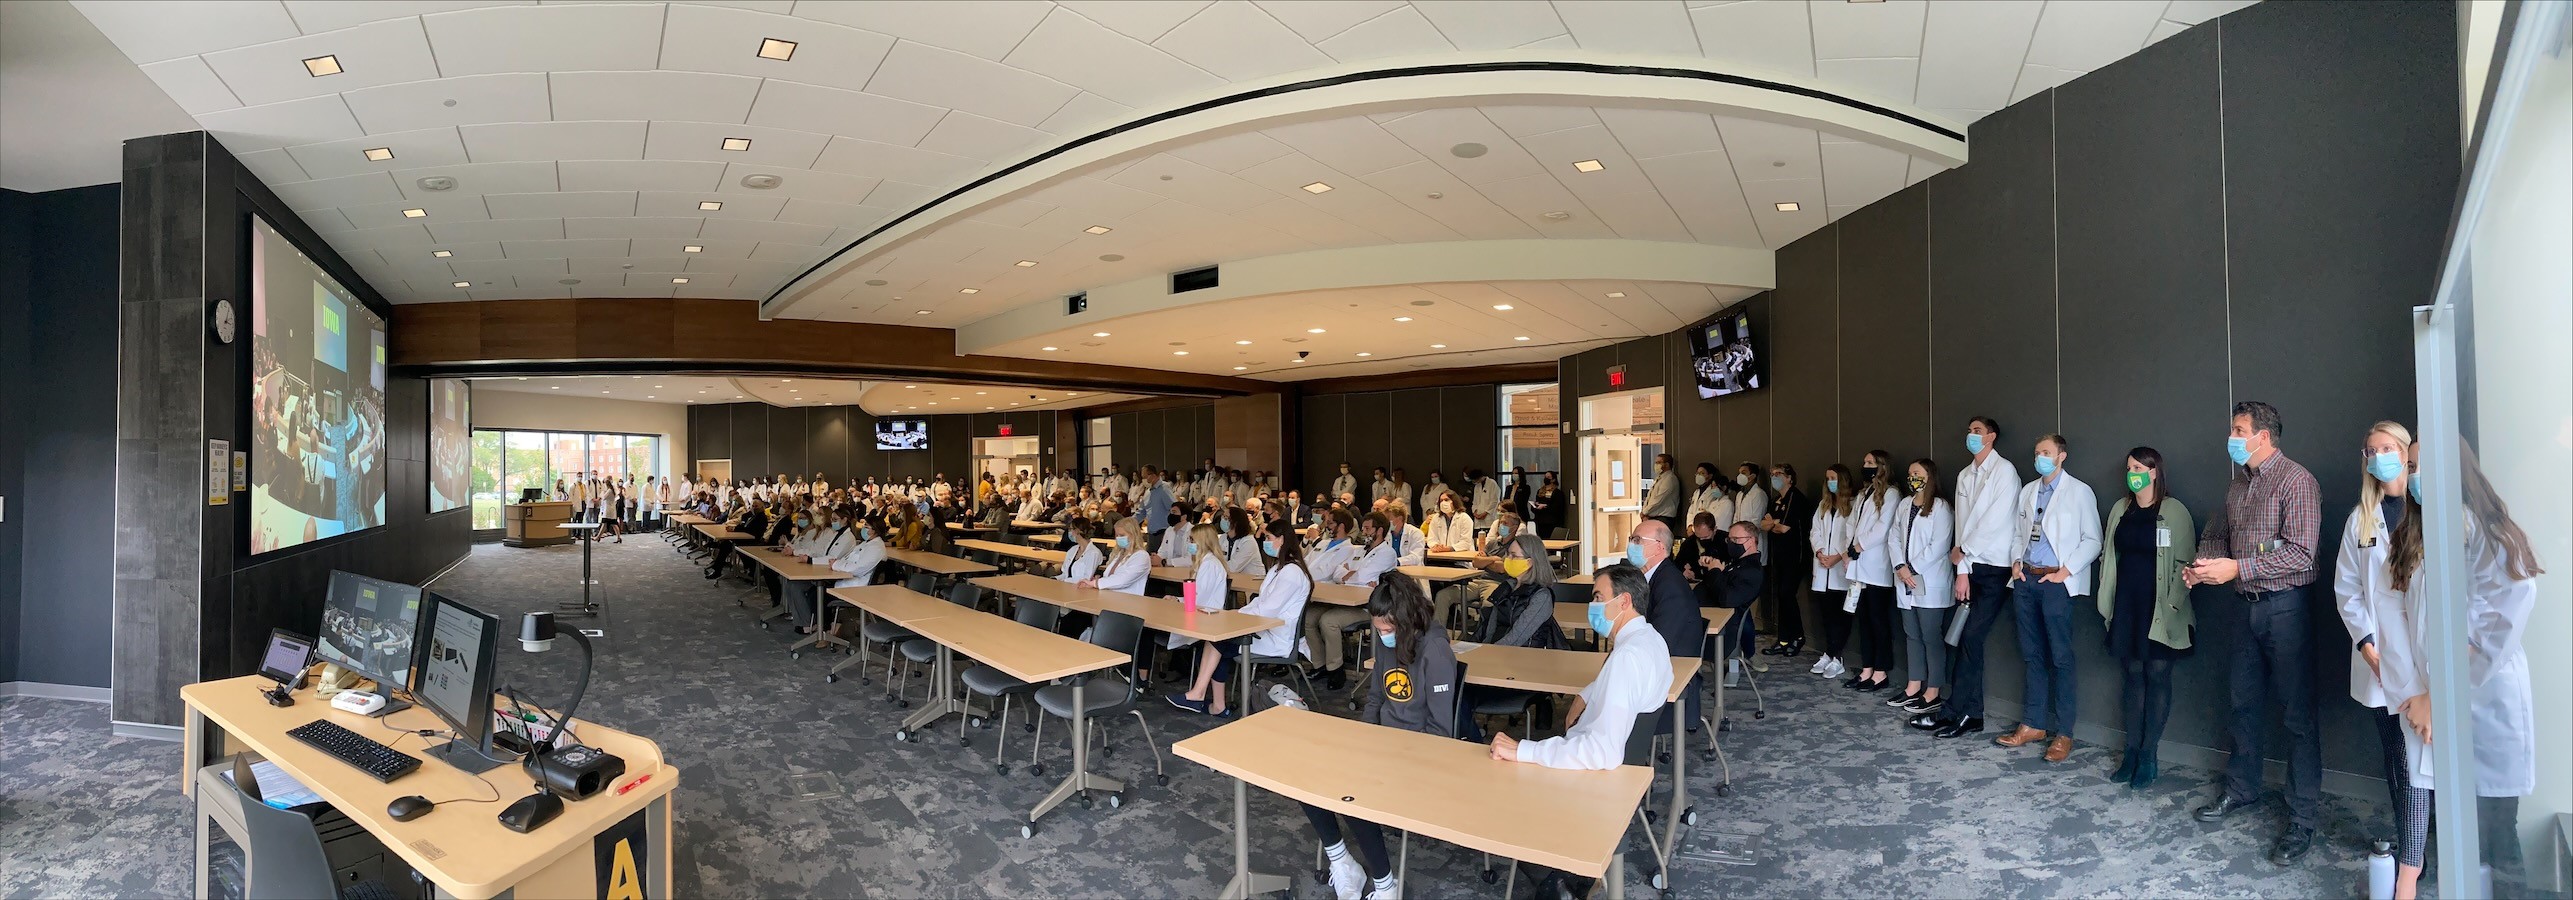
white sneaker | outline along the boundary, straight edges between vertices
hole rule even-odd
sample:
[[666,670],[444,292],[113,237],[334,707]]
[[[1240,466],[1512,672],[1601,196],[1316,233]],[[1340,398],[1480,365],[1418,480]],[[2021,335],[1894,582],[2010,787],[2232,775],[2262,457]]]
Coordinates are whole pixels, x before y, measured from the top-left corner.
[[1825,679],[1837,679],[1846,674],[1847,670],[1845,664],[1835,657],[1828,659],[1830,666],[1824,672],[1820,673]]
[[1354,856],[1346,855],[1329,861],[1329,878],[1335,897],[1339,900],[1360,900],[1363,890],[1369,885],[1369,880]]
[[1809,674],[1813,674],[1822,675],[1833,661],[1831,657],[1827,656],[1821,656],[1817,660],[1808,670]]
[[1392,900],[1401,896],[1399,879],[1389,878],[1383,887],[1377,887],[1371,880],[1368,886],[1368,891],[1364,895],[1365,900]]
[[1267,695],[1274,705],[1303,709],[1309,709],[1308,705],[1295,691],[1283,684],[1273,684]]

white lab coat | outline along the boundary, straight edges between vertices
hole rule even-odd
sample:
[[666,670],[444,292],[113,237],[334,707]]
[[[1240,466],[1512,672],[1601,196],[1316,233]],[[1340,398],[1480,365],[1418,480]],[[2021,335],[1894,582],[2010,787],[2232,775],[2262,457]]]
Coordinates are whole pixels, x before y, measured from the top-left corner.
[[[1858,511],[1855,507],[1848,513],[1835,514],[1818,504],[1810,523],[1811,545],[1816,552],[1828,554],[1844,553],[1854,531]],[[1848,571],[1851,564],[1845,561],[1838,565],[1826,567],[1818,564],[1814,566],[1811,587],[1816,592],[1846,592],[1848,585]]]
[[1363,554],[1356,555],[1346,566],[1345,572],[1337,581],[1342,584],[1371,587],[1386,573],[1396,568],[1398,560],[1388,542],[1380,542],[1367,548]]
[[[2409,614],[2408,592],[2392,586],[2390,532],[2385,522],[2376,522],[2372,531],[2361,533],[2362,509],[2354,509],[2346,520],[2334,567],[2334,591],[2340,617],[2350,637],[2350,696],[2363,705],[2388,712],[2394,711],[2401,702],[2426,690],[2426,682],[2414,678],[2423,666],[2411,657],[2417,644]],[[2373,637],[2380,654],[2381,669],[2372,669],[2357,649],[2359,640]]]
[[[1196,563],[1193,578],[1197,592],[1197,608],[1201,613],[1225,610],[1230,590],[1230,573],[1221,559],[1209,553]],[[1172,649],[1179,649],[1193,643],[1193,639],[1174,634],[1166,636],[1165,647]],[[1186,602],[1183,594],[1181,602]]]
[[1670,691],[1673,673],[1667,644],[1651,624],[1638,615],[1616,630],[1610,650],[1598,676],[1578,693],[1585,707],[1581,719],[1560,736],[1521,743],[1516,750],[1519,761],[1559,769],[1612,770],[1623,764],[1627,740],[1638,716],[1662,707]]
[[1255,574],[1261,572],[1265,565],[1257,539],[1254,535],[1236,535],[1221,538],[1221,545],[1224,549],[1228,570],[1240,574]]
[[1424,537],[1427,544],[1446,546],[1453,550],[1475,550],[1473,518],[1462,513],[1445,516],[1434,514],[1429,517]]
[[[1497,513],[1500,497],[1499,486],[1491,477],[1487,476],[1472,482],[1470,502],[1470,511],[1479,524],[1488,526]],[[1525,514],[1526,510],[1521,510],[1521,515]]]
[[1097,573],[1097,586],[1099,590],[1125,593],[1140,596],[1144,594],[1152,565],[1149,554],[1138,552],[1128,552],[1116,558]]
[[1426,537],[1419,527],[1407,523],[1390,533],[1389,541],[1393,545],[1398,566],[1424,566],[1427,543]]
[[[1756,485],[1744,488],[1734,499],[1732,522],[1726,522],[1719,518],[1719,531],[1729,528],[1732,523],[1751,523],[1757,530],[1762,517],[1768,513],[1771,500],[1768,491]],[[1766,563],[1770,533],[1763,528],[1757,531],[1758,546],[1764,563]]]
[[1917,502],[1908,498],[1894,508],[1892,528],[1887,540],[1889,551],[1896,566],[1909,565],[1919,585],[1917,589],[1903,588],[1898,579],[1896,585],[1897,608],[1949,608],[1955,605],[1953,580],[1956,571],[1951,561],[1953,519],[1946,500],[1934,498],[1928,517],[1919,516]]
[[2042,523],[2033,522],[2037,494],[2046,479],[2032,480],[2020,489],[2013,520],[2016,537],[2012,542],[2011,565],[2022,563],[2032,542],[2030,537],[2040,528],[2068,575],[2064,583],[2071,597],[2089,596],[2091,588],[2091,570],[2101,551],[2101,513],[2091,488],[2060,468],[2054,478],[2056,484]]
[[1318,582],[1339,584],[1357,550],[1354,542],[1343,540],[1334,541],[1327,539],[1315,544],[1307,553],[1305,558],[1308,568]]
[[1375,479],[1370,486],[1370,494],[1366,501],[1371,504],[1376,500],[1393,498],[1394,494],[1394,483],[1388,479]]
[[1893,525],[1892,516],[1903,504],[1898,496],[1889,491],[1877,491],[1866,488],[1857,501],[1849,547],[1859,552],[1858,556],[1849,562],[1847,576],[1861,584],[1879,587],[1892,587],[1897,583],[1892,574],[1893,563],[1887,540]]
[[886,545],[880,536],[863,542],[857,548],[830,563],[832,569],[852,576],[835,582],[833,587],[860,587],[869,584],[876,569],[886,557]]
[[2025,529],[2014,530],[2013,504],[2022,484],[2014,465],[1995,451],[1981,463],[1969,465],[1959,474],[1954,495],[1955,520],[1951,531],[1954,548],[1965,550],[1966,562],[2006,567],[2015,559],[2014,544],[2022,550],[2029,533]]
[[1299,565],[1280,564],[1266,573],[1257,591],[1241,611],[1246,613],[1278,619],[1282,624],[1258,633],[1250,642],[1247,651],[1258,656],[1285,657],[1301,650],[1298,633],[1302,620],[1302,612],[1310,597],[1313,582]]
[[[1443,482],[1434,480],[1419,490],[1420,506],[1415,509],[1415,514],[1426,517],[1435,515],[1437,510],[1437,497],[1445,495],[1455,495],[1455,491]],[[1460,496],[1457,501],[1462,509],[1466,503],[1465,498]]]
[[1182,565],[1195,553],[1189,542],[1190,527],[1186,525],[1175,527],[1166,527],[1162,533],[1162,539],[1156,553],[1164,565]]
[[1711,480],[1706,484],[1699,487],[1692,493],[1682,524],[1693,524],[1698,514],[1703,512],[1713,515],[1719,531],[1728,528],[1733,521],[1733,505],[1730,498],[1721,485]]
[[1093,576],[1103,560],[1101,552],[1086,537],[1072,542],[1067,531],[1067,543],[1057,580],[1068,583],[1076,583],[1088,580]]
[[[2507,560],[2499,545],[2484,538],[2480,525],[2470,518],[2466,528],[2470,578],[2466,600],[2469,681],[2473,692],[2470,706],[2478,797],[2520,797],[2534,792],[2536,777],[2533,698],[2523,636],[2537,598],[2535,580],[2511,580],[2507,570]],[[2411,729],[2403,729],[2415,779],[2431,777],[2429,754]],[[2427,649],[2422,644],[2425,629],[2414,630],[2413,671],[2390,682],[2406,679],[2426,686]],[[2412,622],[2426,621],[2423,592],[2409,593],[2407,614]],[[2463,736],[2445,736],[2449,740],[2467,739]]]

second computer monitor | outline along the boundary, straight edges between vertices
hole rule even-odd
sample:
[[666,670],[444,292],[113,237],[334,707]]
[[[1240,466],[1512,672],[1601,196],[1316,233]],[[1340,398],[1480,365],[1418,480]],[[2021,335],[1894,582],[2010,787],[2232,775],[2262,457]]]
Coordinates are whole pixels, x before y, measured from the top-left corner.
[[412,690],[416,637],[423,617],[421,588],[340,571],[332,572],[316,648],[320,657],[375,681],[386,692]]
[[432,592],[427,594],[426,651],[420,659],[413,695],[458,735],[456,740],[431,749],[431,754],[465,771],[478,773],[500,764],[489,758],[496,644],[501,625],[497,618]]

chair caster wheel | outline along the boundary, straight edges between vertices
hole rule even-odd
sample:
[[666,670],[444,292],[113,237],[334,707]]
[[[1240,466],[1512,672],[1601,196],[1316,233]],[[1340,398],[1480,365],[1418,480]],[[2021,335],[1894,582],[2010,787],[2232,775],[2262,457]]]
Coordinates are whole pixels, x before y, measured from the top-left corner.
[[800,660],[801,656],[800,651],[790,651],[790,660]]
[[898,742],[908,742],[910,737],[908,732],[904,730],[898,730],[895,736]]
[[1717,754],[1712,751],[1701,751],[1699,755],[1702,762],[1710,764],[1717,762]]
[[1733,793],[1729,783],[1718,784],[1715,794],[1719,797],[1729,797]]
[[907,699],[908,698],[897,698],[896,703],[898,708],[908,709],[911,705]]
[[959,737],[959,745],[962,746],[970,747],[971,745],[970,739],[961,735]]
[[990,725],[984,717],[976,716],[970,717],[968,721],[971,726],[978,729],[986,728]]
[[1660,814],[1657,810],[1646,809],[1643,814],[1648,823],[1658,823]]
[[826,674],[826,683],[836,683],[838,680],[837,674]]
[[1501,874],[1499,870],[1486,868],[1481,873],[1481,878],[1484,883],[1489,884],[1495,884],[1499,882]]
[[1169,782],[1168,774],[1155,774],[1156,782],[1157,786],[1167,786]]
[[1005,764],[998,764],[996,767],[996,774],[1002,776],[1008,776],[1010,767]]
[[1122,804],[1121,795],[1117,794],[1111,794],[1108,798],[1108,806],[1112,809],[1120,808]]
[[1103,746],[1098,750],[1103,758],[1112,757],[1115,751],[1113,747]]
[[1650,882],[1655,889],[1660,890],[1667,890],[1668,886],[1668,882],[1667,873],[1662,871],[1654,871],[1651,876]]
[[1681,821],[1684,825],[1693,826],[1697,824],[1698,817],[1693,807],[1688,807],[1682,814]]
[[1085,809],[1090,809],[1094,808],[1094,800],[1089,796],[1085,794],[1080,796],[1079,803]]
[[1034,732],[1037,726],[1032,722],[1022,723],[1022,731],[1030,733]]
[[1666,765],[1671,762],[1671,754],[1666,751],[1657,754],[1657,762]]
[[1029,772],[1034,776],[1041,778],[1044,776],[1046,767],[1042,764],[1031,765]]
[[1022,838],[1027,839],[1032,838],[1036,831],[1032,823],[1030,824],[1023,824],[1019,830]]

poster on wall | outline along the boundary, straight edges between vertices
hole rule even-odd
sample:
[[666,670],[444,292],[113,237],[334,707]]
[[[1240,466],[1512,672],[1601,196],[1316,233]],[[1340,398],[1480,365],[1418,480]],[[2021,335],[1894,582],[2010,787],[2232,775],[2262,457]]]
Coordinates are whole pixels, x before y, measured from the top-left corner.
[[468,504],[471,485],[469,408],[470,400],[470,382],[463,379],[432,379],[430,383],[430,425],[429,432],[431,465],[429,512],[434,514],[460,508]]
[[231,453],[231,491],[238,492],[247,491],[247,452],[236,450]]
[[228,440],[209,440],[207,495],[209,505],[228,505],[230,496],[229,475],[231,453]]

